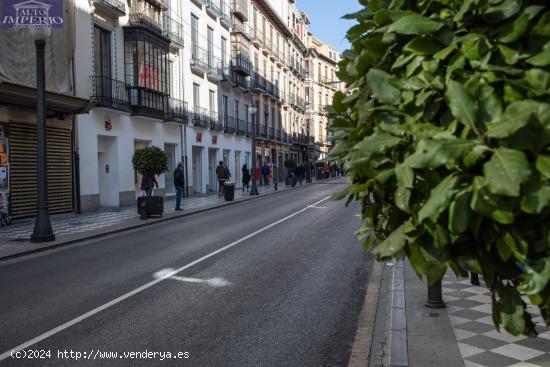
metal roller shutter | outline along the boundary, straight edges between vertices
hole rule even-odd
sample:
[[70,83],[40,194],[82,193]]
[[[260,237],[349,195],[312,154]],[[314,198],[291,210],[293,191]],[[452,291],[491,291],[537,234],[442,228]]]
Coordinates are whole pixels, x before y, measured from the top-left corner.
[[[36,126],[16,123],[10,123],[9,127],[10,139],[10,164],[11,172],[10,176],[11,208],[12,218],[17,219],[36,215],[37,187],[37,171]],[[72,211],[73,207],[72,165],[71,158],[71,129],[48,126],[47,133],[48,179],[48,198],[50,213],[59,213]]]

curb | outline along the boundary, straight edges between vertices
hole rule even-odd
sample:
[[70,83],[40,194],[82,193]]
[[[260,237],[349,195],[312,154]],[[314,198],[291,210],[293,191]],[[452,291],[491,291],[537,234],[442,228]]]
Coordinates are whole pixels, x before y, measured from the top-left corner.
[[373,338],[373,333],[375,325],[381,285],[384,267],[384,263],[379,262],[374,259],[368,282],[368,286],[364,301],[359,317],[356,334],[348,363],[348,367],[366,367],[369,363]]
[[[294,187],[286,188],[285,190],[277,191],[273,191],[256,196],[252,196],[244,199],[227,202],[221,204],[198,209],[165,217],[157,218],[151,218],[146,222],[142,222],[124,227],[107,230],[103,232],[65,240],[54,244],[0,257],[0,263],[22,257],[38,253],[71,245],[76,243],[100,238],[157,224],[162,223],[181,218],[238,204],[267,197],[289,191],[305,188],[311,185],[321,184],[324,182],[312,182],[312,183]],[[331,181],[336,178],[331,178],[326,181]]]

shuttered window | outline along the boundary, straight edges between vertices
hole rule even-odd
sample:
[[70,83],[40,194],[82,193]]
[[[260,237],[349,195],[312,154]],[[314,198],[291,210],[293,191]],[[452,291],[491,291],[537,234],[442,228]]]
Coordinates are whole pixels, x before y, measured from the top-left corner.
[[[9,123],[10,141],[10,186],[12,218],[15,219],[34,216],[36,212],[37,192],[37,145],[36,126],[24,124]],[[73,211],[73,199],[71,145],[71,130],[67,128],[54,127],[48,126],[47,131],[48,179],[48,197],[50,213],[59,213]]]

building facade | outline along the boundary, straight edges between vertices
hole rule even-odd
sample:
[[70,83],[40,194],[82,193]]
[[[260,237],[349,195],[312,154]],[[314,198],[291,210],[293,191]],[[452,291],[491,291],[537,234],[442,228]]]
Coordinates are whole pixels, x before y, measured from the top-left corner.
[[[74,26],[64,29],[73,33],[71,45],[52,43],[52,52],[66,51],[69,60],[63,65],[65,88],[61,94],[49,94],[48,142],[52,151],[50,155],[52,212],[85,211],[132,205],[141,193],[141,176],[131,167],[134,151],[149,146],[161,147],[168,156],[168,171],[158,179],[157,195],[168,196],[175,194],[172,173],[178,162],[184,162],[188,195],[218,191],[215,168],[219,161],[225,161],[238,188],[241,182],[241,169],[244,164],[251,166],[252,154],[256,154],[258,168],[267,163],[272,168],[273,180],[283,181],[286,172],[282,163],[291,158],[298,164],[313,162],[327,153],[323,146],[327,122],[315,100],[319,91],[323,96],[323,106],[331,99],[333,88],[318,77],[315,65],[322,61],[323,78],[334,77],[336,53],[308,33],[309,18],[289,0],[74,0]],[[0,93],[5,96],[0,106],[1,198],[18,218],[34,215],[35,183],[25,184],[21,181],[31,174],[32,166],[27,164],[32,150],[25,142],[32,138],[34,120],[32,107],[27,112],[18,104],[9,104],[11,95],[24,94],[24,87],[0,79]],[[251,152],[252,130],[256,130],[256,152]],[[32,99],[23,103],[32,106]]]

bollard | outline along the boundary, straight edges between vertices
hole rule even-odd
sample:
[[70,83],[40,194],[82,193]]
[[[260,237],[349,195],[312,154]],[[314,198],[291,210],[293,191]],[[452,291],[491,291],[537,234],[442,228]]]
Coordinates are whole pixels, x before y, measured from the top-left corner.
[[442,297],[442,288],[441,281],[439,281],[434,284],[430,286],[429,284],[428,287],[428,299],[425,305],[425,306],[429,308],[436,309],[444,308],[446,307]]
[[476,286],[480,286],[480,284],[479,275],[476,273],[471,273],[471,277],[470,278],[471,284]]

